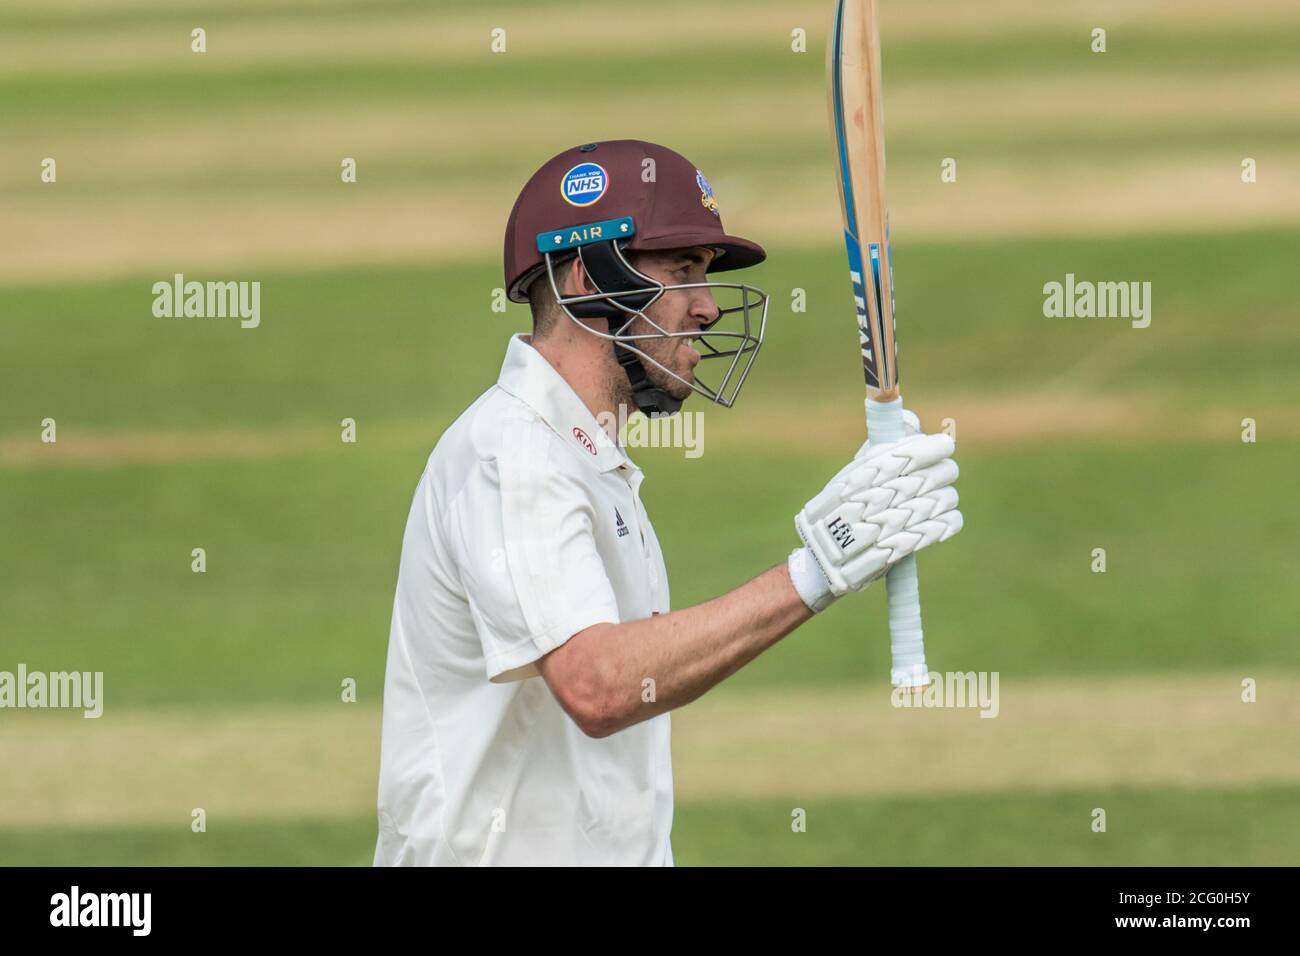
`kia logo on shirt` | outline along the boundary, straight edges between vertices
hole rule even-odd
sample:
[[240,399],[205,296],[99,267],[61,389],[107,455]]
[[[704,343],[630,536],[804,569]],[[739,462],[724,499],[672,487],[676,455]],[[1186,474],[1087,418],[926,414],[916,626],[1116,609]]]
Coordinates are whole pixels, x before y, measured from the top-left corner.
[[578,441],[591,455],[597,455],[596,447],[588,435],[580,428],[575,426],[572,430],[573,435]]

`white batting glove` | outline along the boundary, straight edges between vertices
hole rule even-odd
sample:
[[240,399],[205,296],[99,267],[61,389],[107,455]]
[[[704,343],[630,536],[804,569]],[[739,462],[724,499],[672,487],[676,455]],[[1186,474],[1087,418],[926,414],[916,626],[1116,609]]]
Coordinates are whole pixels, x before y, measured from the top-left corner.
[[864,447],[794,519],[805,546],[792,552],[788,564],[792,580],[803,601],[814,611],[820,611],[845,593],[862,590],[903,558],[935,542],[947,540],[961,530],[963,521],[954,484],[959,471],[951,457],[955,446],[949,435],[910,433],[902,441]]

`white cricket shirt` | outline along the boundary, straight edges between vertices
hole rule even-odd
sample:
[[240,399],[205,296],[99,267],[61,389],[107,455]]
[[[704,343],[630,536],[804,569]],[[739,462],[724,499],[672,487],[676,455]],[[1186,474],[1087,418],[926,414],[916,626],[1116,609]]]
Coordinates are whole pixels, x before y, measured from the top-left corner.
[[384,693],[376,865],[671,865],[672,785],[668,713],[600,739],[588,738],[562,709],[533,663],[590,625],[639,619],[670,610],[663,555],[638,495],[643,473],[606,434],[575,392],[523,335],[511,338],[499,380],[452,424],[437,443],[417,486],[404,536],[390,635]]

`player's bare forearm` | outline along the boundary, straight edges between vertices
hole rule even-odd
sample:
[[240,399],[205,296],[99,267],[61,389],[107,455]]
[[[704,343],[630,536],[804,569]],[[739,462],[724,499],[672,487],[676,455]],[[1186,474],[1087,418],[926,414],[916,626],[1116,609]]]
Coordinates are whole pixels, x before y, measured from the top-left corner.
[[592,626],[576,635],[540,663],[543,674],[568,711],[580,720],[588,734],[603,736],[684,705],[729,676],[813,616],[792,585],[785,561],[726,594],[698,605],[636,621]]

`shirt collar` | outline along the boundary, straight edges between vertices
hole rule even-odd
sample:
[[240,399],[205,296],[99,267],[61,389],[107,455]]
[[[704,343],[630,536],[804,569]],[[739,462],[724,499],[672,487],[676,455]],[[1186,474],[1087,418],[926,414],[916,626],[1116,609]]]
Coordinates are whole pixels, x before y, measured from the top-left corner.
[[619,444],[611,438],[570,385],[530,343],[531,336],[521,333],[511,336],[497,385],[529,406],[564,442],[569,443],[600,472],[607,472],[626,465],[630,471],[638,471]]

